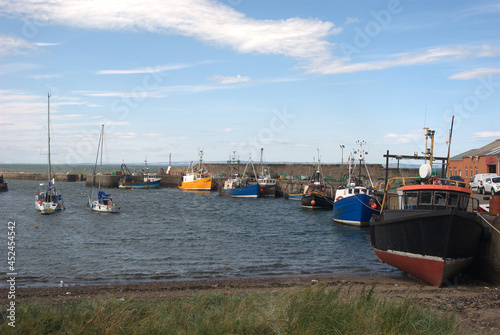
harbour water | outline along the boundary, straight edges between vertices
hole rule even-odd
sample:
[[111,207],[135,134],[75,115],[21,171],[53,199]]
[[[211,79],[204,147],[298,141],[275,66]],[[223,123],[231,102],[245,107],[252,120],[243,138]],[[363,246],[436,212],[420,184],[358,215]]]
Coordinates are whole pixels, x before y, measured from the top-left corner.
[[217,192],[207,193],[182,192],[176,189],[136,190],[110,189],[115,201],[121,205],[121,214],[102,214],[91,212],[86,205],[90,190],[83,182],[58,182],[57,187],[65,202],[66,209],[53,215],[40,215],[34,209],[34,195],[39,182],[27,180],[8,180],[9,192],[0,193],[0,252],[2,256],[2,273],[7,273],[7,243],[8,221],[15,221],[16,283],[20,286],[54,286],[63,281],[67,284],[99,284],[122,282],[299,276],[325,276],[377,274],[381,275],[398,274],[398,270],[377,261],[370,245],[368,229],[342,225],[332,222],[332,211],[313,211],[300,209],[300,202],[282,199],[238,199],[219,196]]

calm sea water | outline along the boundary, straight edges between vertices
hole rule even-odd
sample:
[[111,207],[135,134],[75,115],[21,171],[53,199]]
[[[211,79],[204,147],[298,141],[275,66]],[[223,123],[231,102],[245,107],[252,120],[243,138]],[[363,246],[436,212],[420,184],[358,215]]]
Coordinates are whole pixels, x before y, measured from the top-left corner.
[[84,182],[68,183],[58,182],[57,186],[65,201],[66,210],[53,215],[43,216],[34,210],[34,196],[38,181],[8,180],[9,191],[0,195],[0,235],[1,273],[7,273],[7,226],[9,221],[15,221],[16,260],[17,286],[54,286],[62,280],[68,284],[86,284],[151,281],[296,276],[331,276],[349,274],[394,274],[398,271],[377,261],[369,240],[369,230],[337,224],[332,221],[332,212],[301,210],[300,202],[281,199],[238,199],[221,197],[216,193],[196,193],[182,192],[176,189],[138,190],[108,189],[122,209],[121,214],[101,214],[92,212],[86,207],[89,191]]

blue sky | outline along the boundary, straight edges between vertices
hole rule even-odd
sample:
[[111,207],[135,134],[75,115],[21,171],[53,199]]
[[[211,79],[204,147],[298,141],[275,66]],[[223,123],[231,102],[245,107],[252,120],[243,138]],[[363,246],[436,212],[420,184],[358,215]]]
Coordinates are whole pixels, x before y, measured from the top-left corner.
[[47,93],[51,94],[53,161],[59,164],[92,163],[95,159],[100,123],[106,124],[105,161],[111,163],[167,162],[170,152],[174,161],[196,161],[198,149],[204,149],[206,161],[225,161],[234,150],[245,161],[249,154],[257,161],[262,146],[265,160],[311,162],[319,149],[323,162],[341,162],[341,144],[345,160],[357,140],[365,140],[369,152],[367,162],[384,163],[383,153],[410,154],[424,150],[424,125],[437,131],[435,155],[446,156],[446,142],[452,114],[455,118],[451,151],[452,155],[485,145],[500,137],[500,3],[496,1],[438,1],[228,0],[222,1],[200,0],[43,1],[1,0],[0,8],[0,163],[46,163],[46,141]]

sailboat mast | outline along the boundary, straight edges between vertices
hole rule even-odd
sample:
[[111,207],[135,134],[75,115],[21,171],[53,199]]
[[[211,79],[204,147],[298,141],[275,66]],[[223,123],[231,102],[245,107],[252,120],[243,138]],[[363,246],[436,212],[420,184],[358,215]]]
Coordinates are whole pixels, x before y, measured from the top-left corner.
[[102,163],[103,150],[104,134],[104,124],[102,124],[101,134],[100,139],[100,167],[99,184],[99,191],[101,187]]
[[50,142],[50,93],[48,93],[48,128],[47,126],[48,132],[48,182],[50,186],[51,180],[51,161]]

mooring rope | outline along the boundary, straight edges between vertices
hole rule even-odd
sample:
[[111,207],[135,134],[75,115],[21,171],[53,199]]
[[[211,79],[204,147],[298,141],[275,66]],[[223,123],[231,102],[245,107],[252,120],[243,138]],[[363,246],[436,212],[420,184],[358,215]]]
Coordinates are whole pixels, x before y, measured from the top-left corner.
[[477,215],[482,219],[494,230],[498,233],[500,234],[500,231],[496,228],[487,220],[478,212],[477,211]]

